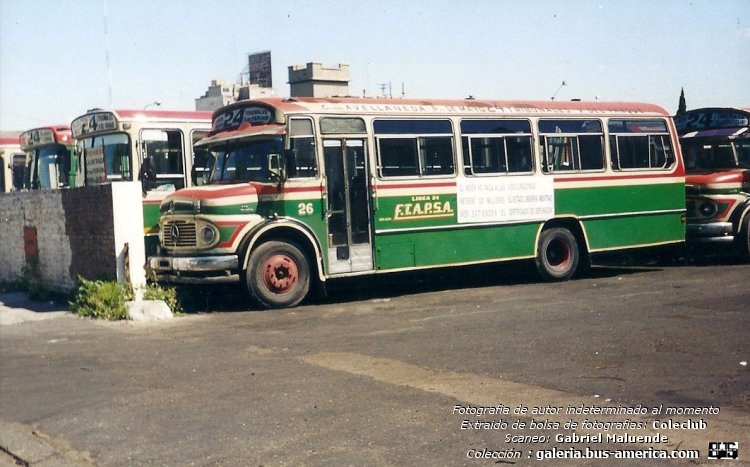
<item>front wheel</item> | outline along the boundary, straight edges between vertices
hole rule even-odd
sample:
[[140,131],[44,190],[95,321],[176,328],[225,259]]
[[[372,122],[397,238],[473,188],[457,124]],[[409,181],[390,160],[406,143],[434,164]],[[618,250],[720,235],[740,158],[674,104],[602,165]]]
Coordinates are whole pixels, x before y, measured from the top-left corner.
[[542,231],[539,237],[537,249],[536,264],[538,270],[542,278],[547,281],[561,281],[571,279],[576,272],[580,259],[580,254],[577,242],[574,235],[568,230],[564,228],[552,228]]
[[296,306],[303,300],[309,291],[310,283],[310,273],[309,262],[306,255],[295,244],[276,241],[270,241],[260,245],[251,253],[246,274],[246,283],[248,290],[254,299],[262,306],[266,308],[284,308]]
[[746,261],[750,261],[750,213],[747,213],[741,228],[739,232],[739,235],[735,238],[737,250],[740,255],[740,257]]

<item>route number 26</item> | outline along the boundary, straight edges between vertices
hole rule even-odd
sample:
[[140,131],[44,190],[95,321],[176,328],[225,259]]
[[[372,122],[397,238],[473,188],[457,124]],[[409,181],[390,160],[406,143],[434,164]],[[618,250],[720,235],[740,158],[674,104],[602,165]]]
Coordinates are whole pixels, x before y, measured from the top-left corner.
[[298,212],[299,216],[312,215],[314,211],[313,207],[313,203],[299,203],[298,206]]

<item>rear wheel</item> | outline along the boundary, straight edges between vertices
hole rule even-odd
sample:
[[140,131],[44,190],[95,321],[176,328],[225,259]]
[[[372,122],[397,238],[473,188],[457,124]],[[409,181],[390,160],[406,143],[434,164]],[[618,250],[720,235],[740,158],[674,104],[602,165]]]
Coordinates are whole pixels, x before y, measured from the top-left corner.
[[248,290],[254,299],[262,306],[268,308],[281,308],[292,307],[300,303],[308,293],[310,285],[310,273],[309,262],[306,256],[299,247],[292,243],[270,241],[260,245],[251,253],[246,274],[246,283]]
[[536,266],[542,278],[548,281],[561,281],[570,279],[576,272],[580,259],[580,253],[578,244],[574,236],[567,228],[557,228],[545,229],[539,236],[536,259]]

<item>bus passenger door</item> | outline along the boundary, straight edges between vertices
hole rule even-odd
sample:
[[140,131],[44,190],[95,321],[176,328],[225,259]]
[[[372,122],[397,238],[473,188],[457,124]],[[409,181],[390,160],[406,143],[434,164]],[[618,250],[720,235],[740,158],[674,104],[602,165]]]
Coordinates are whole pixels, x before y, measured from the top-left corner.
[[324,144],[324,153],[327,188],[328,261],[330,274],[367,271],[373,270],[373,259],[371,235],[371,214],[369,195],[369,182],[365,139],[325,139]]

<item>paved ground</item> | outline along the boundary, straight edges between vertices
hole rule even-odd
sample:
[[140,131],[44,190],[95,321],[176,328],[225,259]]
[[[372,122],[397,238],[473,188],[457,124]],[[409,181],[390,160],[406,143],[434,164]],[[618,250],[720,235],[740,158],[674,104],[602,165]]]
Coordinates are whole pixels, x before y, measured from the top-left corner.
[[[609,445],[609,450],[700,450],[700,459],[689,463],[707,463],[708,441],[739,441],[741,461],[750,458],[750,338],[750,267],[726,258],[701,260],[675,266],[597,266],[590,277],[559,284],[539,284],[527,266],[468,268],[418,276],[402,275],[341,284],[323,301],[280,312],[247,312],[235,289],[221,289],[192,301],[190,309],[221,311],[189,313],[169,322],[139,324],[98,322],[48,311],[61,306],[43,304],[47,312],[29,313],[22,297],[0,294],[0,444],[7,453],[0,463],[22,461],[32,465],[470,465],[495,463],[540,464],[535,458],[553,450],[600,448],[592,439],[555,441],[555,434],[573,435],[565,423],[577,423],[577,435],[667,435],[667,443],[636,441]],[[694,416],[561,414],[549,412],[568,407],[719,408],[719,413]],[[521,459],[473,459],[466,456],[484,452],[520,452]],[[466,415],[466,407],[508,407],[509,414]],[[704,421],[705,427],[652,425],[653,421],[676,423]],[[465,420],[491,423],[483,429],[460,429]],[[568,465],[602,465],[602,460],[567,460]],[[41,320],[5,319],[9,314],[53,318]],[[618,465],[655,465],[655,460],[627,461]],[[584,430],[583,425],[595,419],[606,424]],[[513,414],[520,405],[530,409],[527,414]],[[534,407],[546,409],[546,414],[530,414]],[[645,424],[645,428],[622,427],[626,423]]]

